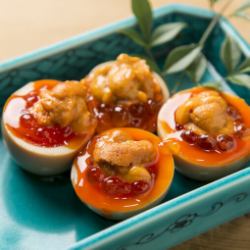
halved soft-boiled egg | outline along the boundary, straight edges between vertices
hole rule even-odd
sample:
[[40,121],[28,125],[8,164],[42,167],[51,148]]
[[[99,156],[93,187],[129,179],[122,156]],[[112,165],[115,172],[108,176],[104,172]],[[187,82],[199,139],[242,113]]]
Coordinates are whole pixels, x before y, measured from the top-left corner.
[[107,218],[116,219],[122,219],[131,216],[156,204],[164,198],[171,184],[173,178],[174,172],[173,158],[169,151],[161,142],[160,138],[153,134],[147,131],[135,128],[116,128],[101,133],[93,138],[88,144],[85,150],[80,153],[75,160],[71,172],[71,178],[74,189],[81,201],[94,211]]
[[212,180],[229,174],[241,168],[246,164],[250,157],[250,108],[245,101],[238,97],[227,93],[221,92],[211,88],[198,87],[182,91],[176,94],[164,104],[159,113],[158,120],[158,134],[164,139],[164,143],[168,145],[177,163],[177,169],[186,176],[199,180]]
[[115,61],[111,61],[98,65],[91,71],[87,77],[82,80],[88,87],[88,105],[98,121],[97,132],[99,132],[116,127],[135,127],[147,130],[152,132],[156,131],[157,114],[163,103],[168,99],[169,95],[168,89],[163,79],[157,74],[151,71],[145,60],[141,59],[141,58],[129,56],[125,54],[119,55]]
[[2,126],[3,135],[8,148],[12,156],[22,168],[32,173],[40,175],[53,175],[61,173],[69,168],[75,155],[82,146],[84,146],[95,132],[96,122],[87,108],[85,100],[85,86],[81,83],[74,81],[61,82],[56,80],[39,80],[25,85],[10,96],[6,103],[3,111]]

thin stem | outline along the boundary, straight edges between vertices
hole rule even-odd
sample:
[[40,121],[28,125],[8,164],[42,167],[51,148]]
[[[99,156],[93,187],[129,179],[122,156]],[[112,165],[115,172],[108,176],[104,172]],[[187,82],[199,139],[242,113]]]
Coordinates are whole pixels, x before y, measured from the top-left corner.
[[207,28],[203,34],[199,42],[199,45],[203,47],[206,41],[214,28],[221,16],[219,15],[221,14],[217,14],[212,20]]
[[212,1],[208,1],[210,2],[209,7],[211,10],[214,10],[214,3]]
[[185,73],[183,70],[180,75],[180,79],[179,77],[180,80],[177,82],[175,84],[171,92],[171,95],[175,94],[179,89],[181,85],[182,82],[185,81]]
[[156,63],[155,59],[150,48],[149,47],[145,47],[145,50],[147,54],[150,58],[150,59]]
[[176,82],[173,88],[174,89],[172,89],[170,94],[172,95],[176,93],[178,90],[181,84],[179,83],[181,82]]
[[228,0],[224,6],[222,8],[220,12],[215,15],[207,28],[203,34],[199,42],[200,47],[201,46],[204,46],[205,43],[208,38],[216,25],[224,12],[233,1],[234,0]]
[[156,69],[155,70],[159,73],[161,74],[161,70],[158,65],[150,48],[151,47],[146,47],[144,48],[146,53],[153,63]]

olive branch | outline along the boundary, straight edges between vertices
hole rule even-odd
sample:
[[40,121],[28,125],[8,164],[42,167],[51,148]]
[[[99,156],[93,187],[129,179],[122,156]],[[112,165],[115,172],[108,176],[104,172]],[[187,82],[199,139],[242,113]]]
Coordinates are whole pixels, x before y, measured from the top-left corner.
[[[135,43],[144,49],[146,56],[145,58],[152,69],[164,76],[170,75],[176,73],[184,72],[194,83],[199,84],[206,70],[207,60],[202,52],[207,40],[227,8],[234,0],[228,0],[222,8],[212,19],[200,39],[198,43],[183,45],[176,47],[168,53],[165,59],[165,62],[162,69],[158,64],[152,51],[153,48],[161,45],[166,44],[176,38],[188,25],[183,22],[176,22],[163,24],[154,29],[153,28],[153,17],[151,5],[148,0],[131,0],[132,11],[135,16],[139,28],[138,32],[135,28],[131,28],[121,31],[121,33],[127,36]],[[241,64],[242,53],[238,45],[230,36],[226,36],[221,46],[220,53],[221,59],[227,71],[227,75],[223,79],[235,84],[240,85],[250,89],[250,77],[248,73],[250,72],[250,57],[246,58]],[[248,0],[232,13],[228,17],[239,17],[250,21],[249,9],[250,11],[250,0]],[[219,88],[221,83],[222,82],[206,82],[201,84]],[[221,0],[209,0],[210,9],[213,10],[216,3]],[[174,88],[176,92],[178,87]]]

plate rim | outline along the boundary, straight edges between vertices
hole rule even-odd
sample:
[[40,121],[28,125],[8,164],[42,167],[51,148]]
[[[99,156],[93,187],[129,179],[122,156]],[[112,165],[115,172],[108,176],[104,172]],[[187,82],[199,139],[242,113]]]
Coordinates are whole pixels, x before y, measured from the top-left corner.
[[[250,181],[250,165],[244,169],[218,180],[193,190],[187,193],[170,200],[140,214],[91,235],[72,244],[69,248],[74,249],[82,248],[83,249],[96,247],[110,242],[115,238],[121,236],[124,232],[137,229],[142,226],[166,216],[178,207],[179,208],[184,207],[222,191],[233,185],[236,186],[243,182]],[[0,63],[0,74],[27,64],[46,58],[64,51],[70,49],[78,47],[119,30],[130,27],[135,24],[135,17],[131,17],[90,31],[67,39],[49,46],[36,50],[14,58],[6,60]],[[154,18],[158,18],[162,16],[174,13],[180,13],[193,16],[207,18],[214,17],[215,13],[209,10],[184,4],[168,4],[154,10]],[[239,33],[226,18],[223,17],[219,23],[224,31],[232,36],[238,43],[243,52],[246,56],[250,56],[250,46]]]

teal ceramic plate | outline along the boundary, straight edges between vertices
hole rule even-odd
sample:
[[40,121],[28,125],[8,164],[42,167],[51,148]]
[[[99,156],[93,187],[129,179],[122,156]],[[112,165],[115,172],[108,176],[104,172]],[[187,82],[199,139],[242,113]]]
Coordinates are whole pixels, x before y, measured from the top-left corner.
[[[117,223],[101,218],[86,207],[78,200],[71,186],[68,173],[55,179],[48,179],[42,180],[23,171],[12,161],[1,139],[0,144],[0,245],[1,250],[10,249],[14,250],[85,249],[166,249],[224,222],[250,211],[250,171],[249,167],[212,183],[204,183],[193,181],[176,173],[170,192],[162,203],[156,207],[124,221]],[[45,78],[66,79],[79,79],[90,71],[96,64],[113,59],[121,52],[132,54],[142,53],[141,49],[116,31],[126,28],[134,24],[134,19],[128,19],[101,29],[75,37],[52,46],[0,64],[0,103],[1,107],[9,95],[15,90],[24,84],[32,80]],[[160,63],[170,49],[177,45],[198,41],[213,14],[207,11],[182,5],[169,5],[155,11],[155,25],[175,21],[186,21],[190,26],[171,44],[160,48],[155,52]],[[229,33],[238,43],[245,57],[250,55],[249,47],[227,21],[223,20],[215,29],[204,51],[209,63],[205,77],[207,80],[220,79],[225,72],[219,58],[219,49],[225,33]],[[249,102],[250,94],[248,90],[238,87],[234,87],[234,91]],[[171,86],[180,79],[175,76],[167,80]],[[231,91],[230,87],[224,82],[224,88]],[[190,86],[188,79],[183,86]]]

